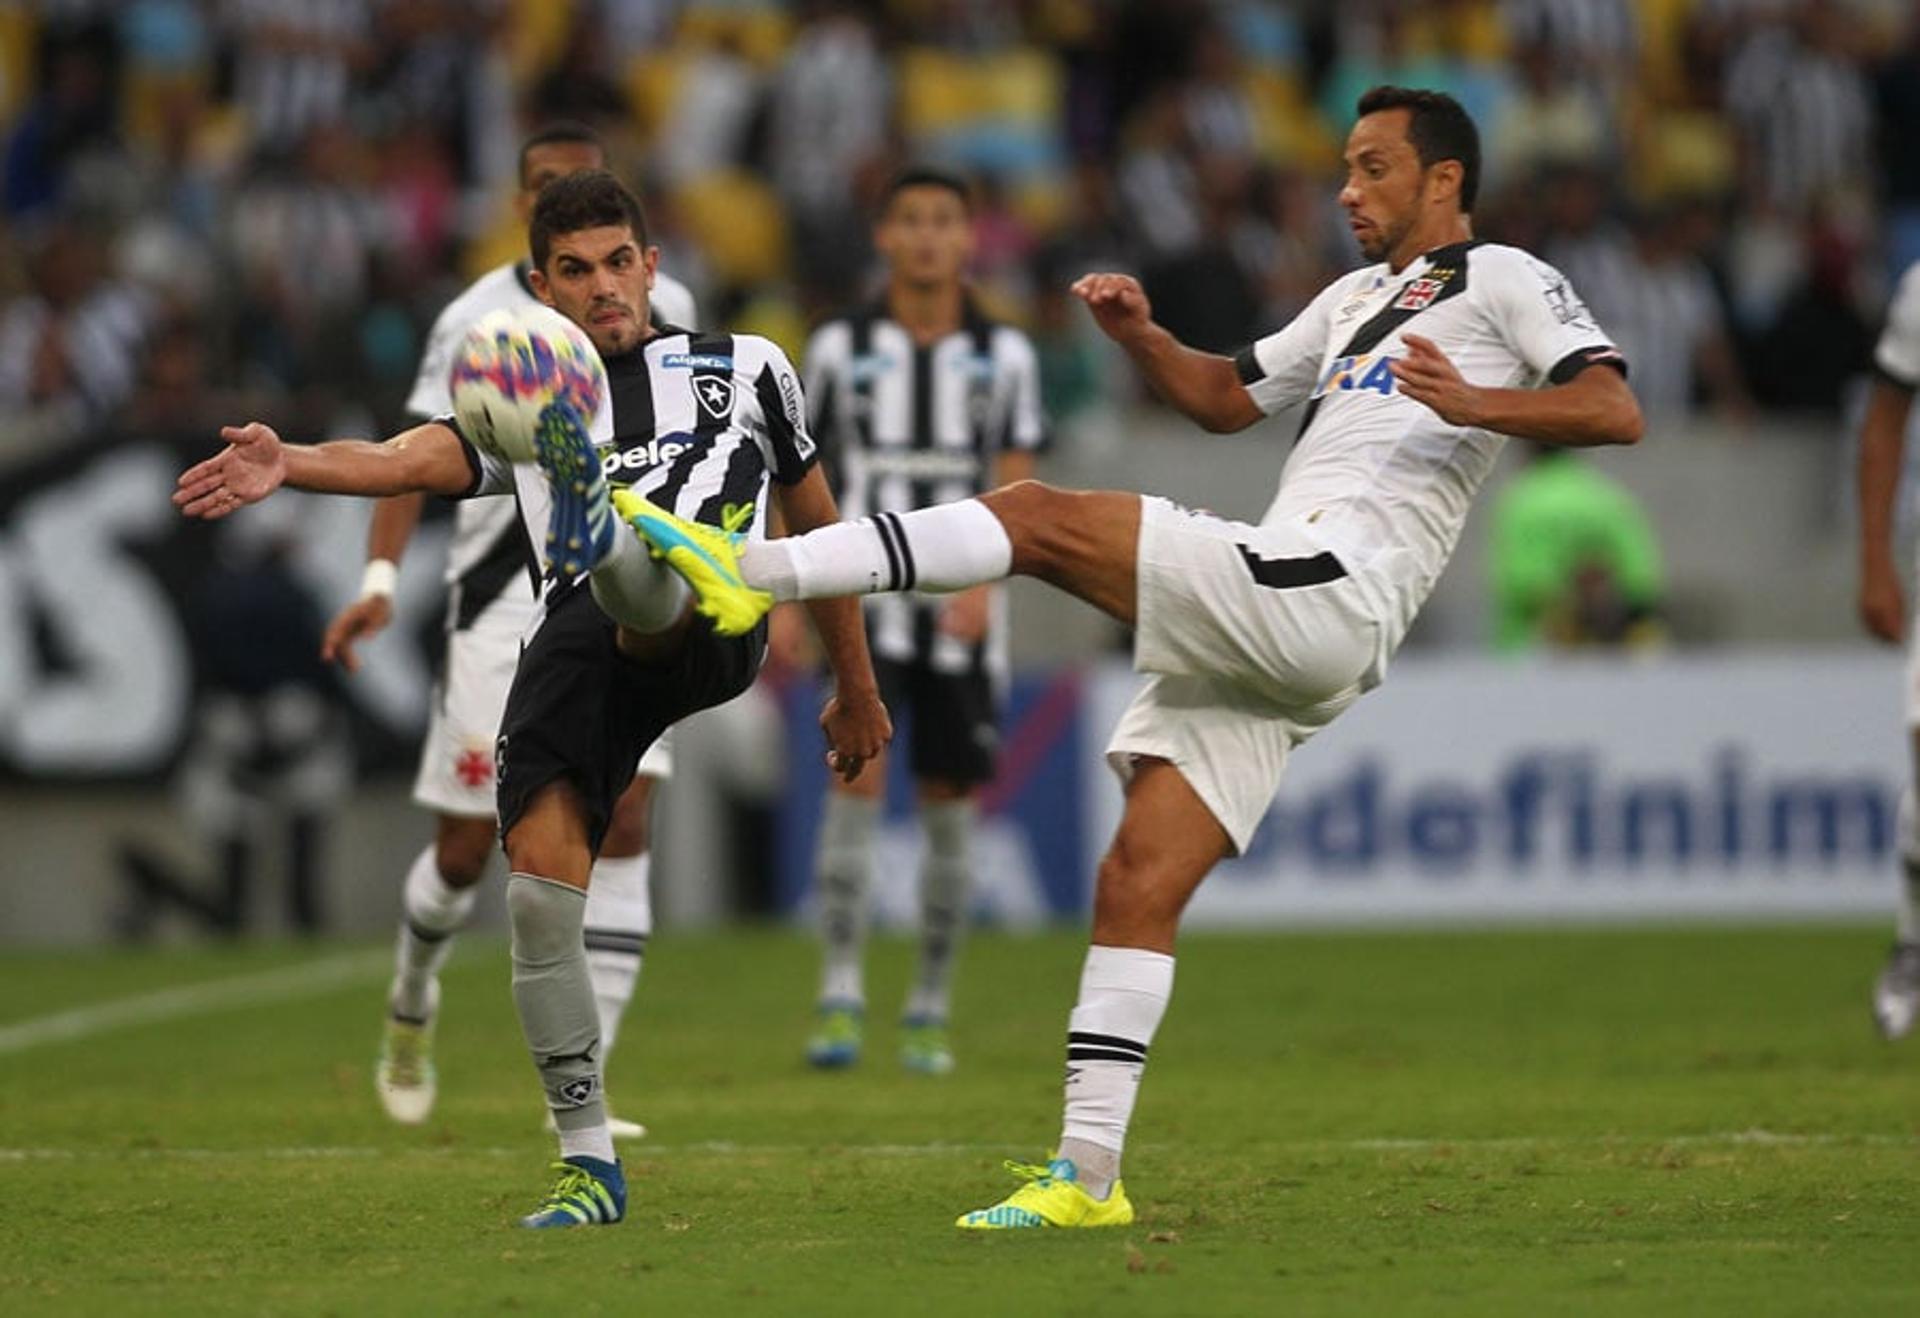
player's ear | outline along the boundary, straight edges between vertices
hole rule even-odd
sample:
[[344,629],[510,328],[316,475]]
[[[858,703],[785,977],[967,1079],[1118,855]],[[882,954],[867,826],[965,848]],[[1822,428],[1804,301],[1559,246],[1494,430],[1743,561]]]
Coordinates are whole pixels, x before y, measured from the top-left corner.
[[642,257],[646,276],[646,285],[650,291],[655,285],[661,252],[657,245],[649,245],[644,248]]
[[1449,159],[1444,159],[1435,163],[1427,173],[1431,197],[1436,201],[1459,200],[1465,169],[1460,161]]
[[538,266],[534,266],[529,269],[529,283],[536,296],[545,304],[551,307],[555,305],[550,285],[543,271]]

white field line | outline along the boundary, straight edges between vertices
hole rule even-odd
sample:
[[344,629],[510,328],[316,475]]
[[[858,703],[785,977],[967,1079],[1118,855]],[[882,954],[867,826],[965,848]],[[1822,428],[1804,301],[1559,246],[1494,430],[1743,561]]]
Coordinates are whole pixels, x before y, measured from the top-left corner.
[[[1601,1135],[1441,1138],[1364,1138],[1285,1141],[1251,1146],[1261,1151],[1288,1154],[1436,1152],[1451,1150],[1491,1152],[1562,1147],[1585,1149],[1609,1148],[1866,1147],[1920,1150],[1920,1136],[1885,1133],[1786,1133],[1754,1130],[1670,1135]],[[261,1160],[314,1161],[408,1158],[457,1159],[528,1158],[530,1148],[496,1146],[415,1148],[383,1146],[323,1145],[220,1149],[206,1148],[89,1149],[0,1147],[0,1163],[91,1160],[180,1161]],[[745,1144],[726,1141],[693,1142],[676,1145],[648,1142],[628,1146],[630,1161],[679,1156],[746,1157],[847,1155],[880,1159],[907,1159],[1007,1153],[1009,1144],[938,1142],[915,1144]],[[1135,1151],[1173,1148],[1148,1142],[1131,1145]]]
[[391,952],[384,950],[363,950],[320,958],[291,966],[137,994],[0,1026],[0,1057],[49,1044],[73,1041],[133,1026],[170,1021],[236,1008],[315,997],[371,978],[391,965]]

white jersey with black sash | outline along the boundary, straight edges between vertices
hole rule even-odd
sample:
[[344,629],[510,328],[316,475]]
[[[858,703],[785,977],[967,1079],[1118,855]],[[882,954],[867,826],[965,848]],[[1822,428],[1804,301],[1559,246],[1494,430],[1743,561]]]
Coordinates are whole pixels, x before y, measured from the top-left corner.
[[1295,525],[1353,571],[1371,566],[1370,578],[1389,582],[1391,598],[1379,601],[1389,652],[1403,637],[1458,540],[1474,495],[1494,465],[1507,437],[1487,430],[1448,422],[1427,406],[1401,393],[1390,364],[1404,355],[1406,333],[1430,338],[1471,385],[1526,388],[1563,382],[1594,363],[1626,371],[1626,362],[1559,271],[1516,247],[1468,241],[1427,252],[1396,273],[1383,263],[1362,268],[1332,283],[1288,326],[1251,344],[1235,358],[1241,380],[1256,403],[1268,414],[1304,402],[1305,418],[1262,526]]
[[[996,460],[1006,451],[1036,451],[1046,440],[1035,351],[1023,332],[985,317],[969,299],[961,327],[931,343],[921,344],[879,304],[830,319],[814,332],[803,365],[811,417],[844,520],[902,512],[974,496],[992,487]],[[938,631],[940,596],[878,595],[867,600],[870,643],[877,658],[924,664],[948,673],[968,670],[983,659],[981,650]],[[1004,627],[995,625],[987,649],[996,653],[1004,648]]]

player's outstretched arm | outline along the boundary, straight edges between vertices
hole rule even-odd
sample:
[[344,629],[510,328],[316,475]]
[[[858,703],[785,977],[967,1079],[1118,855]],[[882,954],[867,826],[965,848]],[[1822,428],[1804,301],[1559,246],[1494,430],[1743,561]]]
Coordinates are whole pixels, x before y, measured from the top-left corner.
[[1432,339],[1406,333],[1407,355],[1391,363],[1401,393],[1427,406],[1450,423],[1560,446],[1579,447],[1638,443],[1645,425],[1637,401],[1620,372],[1598,361],[1561,384],[1539,389],[1490,388],[1468,383]]
[[[806,603],[834,678],[835,689],[819,720],[829,742],[828,766],[848,782],[857,777],[864,764],[882,751],[892,737],[891,721],[880,698],[868,648],[860,601],[854,598],[814,599]],[[794,486],[778,487],[779,511],[788,534],[800,534],[838,522],[838,511],[822,470],[816,465]]]
[[1913,399],[1912,393],[1883,378],[1874,380],[1861,430],[1858,476],[1861,569],[1858,611],[1869,634],[1894,644],[1904,638],[1904,609],[1899,572],[1893,553],[1894,503],[1903,464],[1904,434]]
[[265,423],[255,422],[221,429],[220,436],[228,443],[221,453],[187,470],[178,479],[173,501],[186,516],[214,520],[267,497],[283,485],[319,493],[378,496],[415,492],[454,495],[464,494],[474,485],[474,472],[460,438],[447,426],[433,421],[410,429],[384,442],[337,440],[315,445],[287,445]]
[[1232,359],[1188,348],[1152,319],[1150,304],[1140,283],[1129,275],[1096,272],[1079,278],[1069,289],[1086,303],[1100,329],[1127,351],[1158,397],[1212,433],[1235,433],[1260,420],[1264,414],[1243,385]]

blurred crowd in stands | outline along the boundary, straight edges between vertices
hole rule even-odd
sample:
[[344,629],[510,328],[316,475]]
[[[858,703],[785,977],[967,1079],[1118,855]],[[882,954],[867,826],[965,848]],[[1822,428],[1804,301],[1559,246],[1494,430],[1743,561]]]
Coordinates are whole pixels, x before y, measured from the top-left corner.
[[0,462],[120,420],[180,424],[211,408],[209,389],[269,399],[319,433],[395,423],[430,318],[468,278],[522,248],[507,207],[519,137],[558,117],[589,120],[609,138],[620,170],[643,189],[667,268],[696,289],[707,322],[766,333],[797,351],[811,319],[868,291],[867,205],[887,173],[911,158],[959,166],[978,182],[982,296],[1037,335],[1056,419],[1133,388],[1064,297],[1065,283],[1092,267],[1137,270],[1164,321],[1190,342],[1227,350],[1284,321],[1356,258],[1335,203],[1341,143],[1358,93],[1379,81],[1440,87],[1459,95],[1481,125],[1488,159],[1478,233],[1527,245],[1562,267],[1625,349],[1650,413],[1708,408],[1737,421],[1759,408],[1831,411],[1865,359],[1892,277],[1920,248],[1920,2],[1877,0],[672,0],[0,0]]

